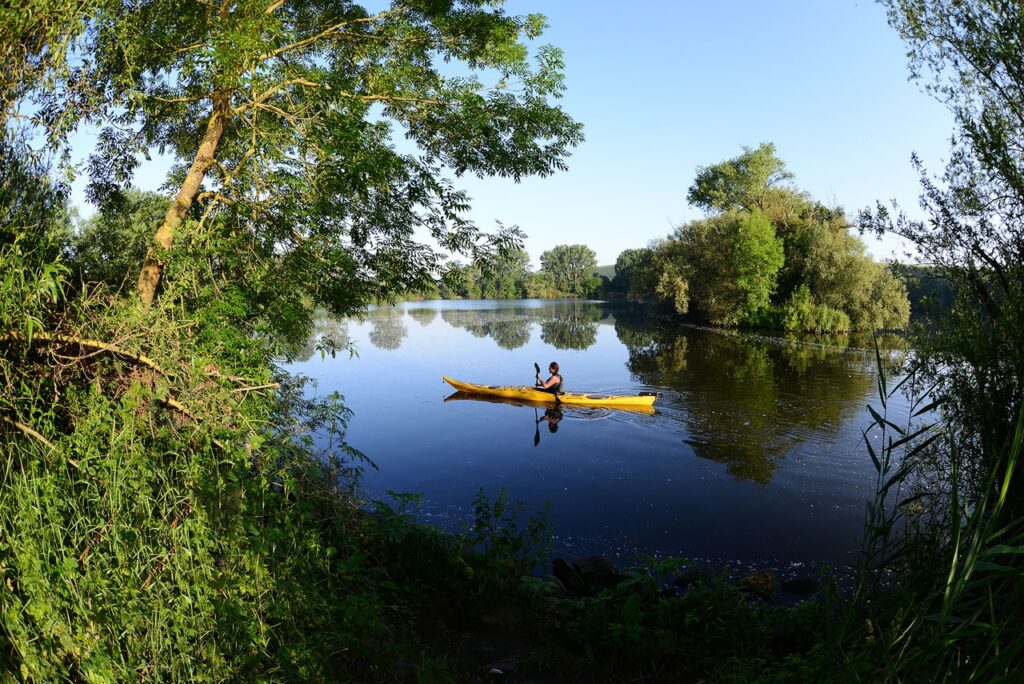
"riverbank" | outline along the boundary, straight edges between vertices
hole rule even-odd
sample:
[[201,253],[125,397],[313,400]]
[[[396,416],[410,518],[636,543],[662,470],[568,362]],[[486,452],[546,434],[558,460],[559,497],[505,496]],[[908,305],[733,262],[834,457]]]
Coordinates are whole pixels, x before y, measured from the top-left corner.
[[[784,681],[813,673],[856,677],[870,674],[868,662],[834,664],[831,640],[851,606],[830,581],[805,578],[797,582],[781,582],[771,573],[754,573],[735,581],[673,558],[621,570],[602,557],[553,561],[550,574],[539,576],[527,573],[527,566],[539,559],[530,525],[516,525],[514,518],[494,510],[508,511],[500,501],[480,506],[480,524],[469,538],[440,534],[390,510],[363,519],[397,542],[395,560],[412,555],[418,562],[404,565],[400,585],[416,588],[409,594],[418,600],[406,607],[415,615],[408,645],[419,649],[419,655],[400,658],[388,664],[365,664],[375,681],[625,682],[752,681]],[[791,605],[776,605],[781,594],[792,598]]]

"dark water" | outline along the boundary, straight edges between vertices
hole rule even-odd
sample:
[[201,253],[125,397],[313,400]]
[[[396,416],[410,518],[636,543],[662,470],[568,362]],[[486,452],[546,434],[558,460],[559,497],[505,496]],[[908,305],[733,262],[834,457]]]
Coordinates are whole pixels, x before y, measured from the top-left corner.
[[[371,311],[365,321],[321,322],[318,332],[355,345],[357,358],[342,352],[323,361],[310,344],[292,369],[318,379],[320,394],[338,390],[354,413],[347,441],[375,461],[380,471],[367,471],[365,492],[379,498],[388,490],[423,493],[422,518],[452,530],[469,521],[471,501],[480,486],[492,497],[502,488],[534,510],[549,502],[556,535],[553,551],[567,555],[597,553],[623,558],[639,553],[682,556],[724,564],[791,566],[826,564],[837,566],[855,562],[867,498],[872,494],[876,477],[861,434],[871,420],[864,405],[877,402],[874,353],[653,323],[627,307],[588,302],[418,302]],[[535,360],[543,368],[554,359],[561,365],[567,390],[628,394],[651,389],[662,392],[653,415],[602,409],[564,409],[555,432],[542,420],[536,447],[537,417],[544,417],[544,408],[473,400],[444,400],[454,391],[440,380],[442,375],[480,384],[532,384]]]

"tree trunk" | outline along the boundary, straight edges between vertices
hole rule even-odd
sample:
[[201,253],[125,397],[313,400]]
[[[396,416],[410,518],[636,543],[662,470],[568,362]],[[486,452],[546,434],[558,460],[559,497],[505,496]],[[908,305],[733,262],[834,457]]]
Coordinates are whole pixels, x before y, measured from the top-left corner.
[[207,172],[215,160],[215,153],[226,126],[230,113],[231,94],[227,91],[216,91],[213,96],[213,109],[197,154],[174,201],[168,210],[161,225],[155,234],[154,241],[147,254],[138,281],[139,296],[147,310],[152,305],[162,276],[163,264],[160,257],[162,251],[170,250],[173,244],[176,230],[189,211],[196,197]]

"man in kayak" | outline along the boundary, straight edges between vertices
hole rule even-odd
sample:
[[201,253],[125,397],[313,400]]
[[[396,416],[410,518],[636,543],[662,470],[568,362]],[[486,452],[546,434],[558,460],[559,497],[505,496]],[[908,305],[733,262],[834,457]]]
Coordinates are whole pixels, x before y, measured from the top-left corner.
[[563,379],[559,372],[559,365],[555,362],[551,362],[549,369],[550,376],[546,381],[542,381],[538,372],[536,376],[536,389],[557,395],[563,391]]

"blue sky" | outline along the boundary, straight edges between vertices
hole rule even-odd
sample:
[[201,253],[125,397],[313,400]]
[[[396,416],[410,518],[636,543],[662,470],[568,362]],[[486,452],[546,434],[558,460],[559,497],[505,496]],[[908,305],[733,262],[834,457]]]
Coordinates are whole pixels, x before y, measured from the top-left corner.
[[[736,156],[743,146],[773,141],[799,186],[827,204],[843,206],[851,213],[878,200],[895,199],[915,214],[920,184],[908,160],[915,150],[934,173],[942,171],[953,123],[946,109],[907,80],[905,47],[887,23],[883,7],[863,0],[697,1],[649,1],[630,5],[602,0],[509,0],[509,13],[544,13],[551,26],[540,41],[564,49],[568,90],[561,104],[585,126],[586,139],[569,160],[570,170],[545,179],[528,179],[518,184],[505,179],[462,179],[474,200],[471,215],[482,227],[492,227],[495,220],[520,226],[527,234],[526,247],[536,267],[541,253],[557,244],[583,243],[594,249],[601,264],[611,264],[623,249],[642,246],[669,233],[675,224],[701,216],[684,199],[698,167]],[[157,189],[167,165],[158,163],[136,175],[137,186]],[[869,250],[880,260],[894,255],[895,241],[869,241]],[[84,203],[78,187],[75,202]]]
[[[737,156],[743,146],[773,141],[800,186],[825,203],[843,206],[851,213],[878,200],[896,199],[911,213],[916,212],[919,183],[908,159],[916,150],[931,170],[942,171],[953,123],[946,109],[907,80],[905,47],[886,21],[884,9],[871,2],[836,0],[757,2],[742,0],[623,3],[608,2],[511,0],[508,10],[519,13],[541,11],[551,24],[543,39],[564,49],[568,89],[563,106],[585,125],[586,142],[574,153],[568,173],[516,184],[501,179],[467,183],[474,198],[474,216],[485,226],[494,218],[522,227],[529,235],[526,245],[535,262],[542,251],[560,243],[585,243],[597,252],[599,263],[611,263],[623,249],[640,246],[669,233],[673,225],[702,215],[684,199],[697,167]],[[890,258],[897,244],[889,240],[868,245],[875,258]]]

